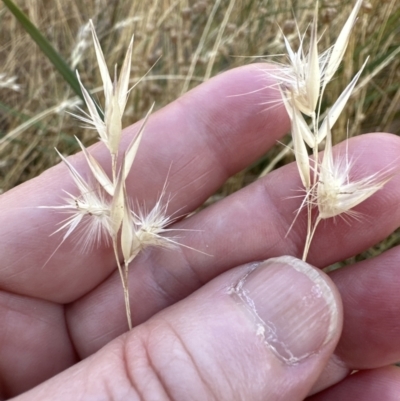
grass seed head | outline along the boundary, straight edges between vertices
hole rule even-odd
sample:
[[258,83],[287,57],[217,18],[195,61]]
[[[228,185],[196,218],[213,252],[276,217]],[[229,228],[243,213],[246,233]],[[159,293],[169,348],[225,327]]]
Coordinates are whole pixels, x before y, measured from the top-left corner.
[[126,105],[129,93],[129,82],[131,67],[131,63],[133,42],[132,38],[122,66],[119,80],[117,77],[116,67],[115,65],[114,82],[111,78],[93,23],[90,20],[90,25],[98,64],[103,84],[103,89],[105,98],[104,117],[99,114],[97,107],[88,92],[84,87],[77,72],[79,82],[89,113],[83,113],[83,115],[77,117],[88,125],[96,129],[102,142],[104,142],[112,155],[117,155],[122,132],[122,118]]
[[67,230],[63,238],[64,242],[76,228],[79,232],[79,238],[83,240],[82,245],[83,250],[87,250],[91,249],[93,245],[97,245],[103,241],[108,244],[111,230],[110,208],[110,204],[102,192],[101,188],[97,187],[88,192],[77,197],[68,193],[69,197],[66,200],[67,204],[59,207],[53,207],[53,209],[61,209],[66,213],[71,215],[61,223],[62,225],[56,232],[63,230]]
[[40,206],[44,208],[56,210],[71,215],[61,222],[61,226],[52,234],[66,230],[62,242],[63,242],[80,226],[80,235],[83,239],[83,248],[90,248],[93,244],[98,243],[103,239],[108,239],[111,232],[111,220],[110,218],[111,204],[102,188],[96,183],[92,185],[86,182],[74,167],[60,153],[60,156],[68,168],[70,174],[74,181],[79,192],[79,195],[75,195],[68,192],[64,191],[68,196],[65,200],[66,204],[58,206]]
[[325,219],[344,214],[354,214],[351,209],[361,203],[383,187],[391,178],[390,175],[378,172],[359,179],[351,179],[353,163],[349,159],[347,154],[336,157],[333,156],[331,139],[331,133],[329,132],[327,139],[323,158],[318,173],[318,181],[316,193],[313,203],[317,204],[320,218]]
[[292,102],[283,95],[283,101],[291,121],[292,127],[292,133],[294,152],[296,162],[301,179],[304,186],[307,190],[310,188],[311,184],[310,165],[308,153],[305,142],[310,143],[310,142],[314,143],[314,138],[301,113],[296,108],[292,106]]
[[275,76],[279,83],[284,95],[291,98],[291,103],[295,107],[302,113],[308,116],[314,116],[320,94],[330,81],[337,70],[342,60],[349,41],[350,34],[355,22],[357,15],[363,0],[358,0],[342,29],[334,45],[329,49],[319,54],[318,51],[318,36],[317,32],[318,16],[318,2],[315,9],[313,21],[311,27],[311,34],[309,48],[307,54],[304,50],[304,42],[305,34],[299,37],[300,44],[298,50],[294,51],[285,35],[283,37],[289,60],[289,65],[281,65],[280,73]]
[[142,208],[139,208],[137,213],[132,212],[134,224],[136,228],[135,232],[140,244],[141,249],[151,246],[157,246],[169,248],[175,247],[178,244],[170,238],[161,235],[169,230],[165,228],[175,220],[167,214],[168,201],[164,203],[163,197],[164,199],[165,192],[163,192],[153,208],[149,212]]
[[0,89],[3,88],[12,89],[10,90],[16,91],[20,91],[21,88],[19,84],[16,83],[17,78],[16,76],[8,77],[7,76],[5,73],[1,73],[0,76]]

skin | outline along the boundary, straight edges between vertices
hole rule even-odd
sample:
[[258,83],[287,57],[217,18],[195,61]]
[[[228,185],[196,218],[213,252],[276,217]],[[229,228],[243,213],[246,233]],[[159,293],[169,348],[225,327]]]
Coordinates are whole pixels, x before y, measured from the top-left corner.
[[[238,279],[247,268],[237,266],[282,255],[301,257],[305,237],[306,215],[300,214],[289,235],[284,237],[302,200],[293,196],[301,185],[296,166],[292,164],[283,167],[208,208],[174,224],[171,228],[187,229],[178,241],[209,255],[181,247],[174,250],[148,249],[131,264],[129,277],[134,330],[128,333],[121,286],[111,247],[103,245],[91,252],[81,253],[73,240],[68,240],[48,259],[60,243],[62,235],[49,236],[63,217],[39,206],[60,204],[62,189],[73,193],[74,187],[65,166],[59,165],[1,196],[0,252],[2,256],[0,274],[0,394],[3,400],[23,393],[17,400],[74,399],[118,400],[131,399],[187,399],[190,390],[204,395],[198,399],[272,399],[300,400],[312,393],[312,400],[350,399],[379,400],[384,382],[385,400],[397,399],[400,388],[400,370],[392,365],[400,360],[400,324],[398,319],[400,246],[377,257],[331,273],[327,282],[333,292],[339,291],[343,306],[338,312],[343,328],[338,323],[331,342],[322,347],[318,356],[296,366],[281,368],[267,348],[250,353],[256,335],[222,313],[214,318],[226,319],[226,331],[206,342],[213,358],[205,365],[215,367],[210,377],[198,351],[205,344],[200,332],[208,333],[206,307],[223,303],[220,287]],[[192,212],[219,188],[228,177],[248,166],[275,144],[291,128],[283,106],[270,107],[265,104],[279,97],[262,65],[252,65],[221,74],[153,114],[149,121],[127,185],[131,197],[151,207],[155,202],[169,171],[167,191],[173,195],[168,211],[180,216]],[[361,252],[386,237],[400,225],[400,177],[396,173],[400,166],[400,138],[380,132],[350,139],[349,152],[355,161],[355,171],[369,174],[389,168],[394,172],[392,180],[380,191],[356,208],[362,218],[348,222],[340,218],[321,223],[315,235],[307,261],[320,269]],[[105,167],[109,161],[105,147],[98,143],[89,150]],[[83,157],[79,154],[69,158],[79,172],[89,171]],[[125,129],[122,150],[141,125],[136,124]],[[178,344],[182,345],[182,361],[167,359]],[[241,343],[234,349],[231,340],[235,332]],[[186,334],[191,327],[197,328],[188,342]],[[238,364],[236,370],[230,371],[231,364]],[[347,376],[353,370],[361,370],[355,375]],[[346,148],[337,146],[337,153]]]

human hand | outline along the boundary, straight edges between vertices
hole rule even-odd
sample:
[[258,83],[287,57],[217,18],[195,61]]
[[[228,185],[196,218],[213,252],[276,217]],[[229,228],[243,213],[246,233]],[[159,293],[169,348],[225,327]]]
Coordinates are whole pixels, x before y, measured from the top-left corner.
[[[8,398],[43,383],[20,396],[17,400],[92,399],[136,399],[301,400],[312,391],[314,400],[397,399],[400,389],[399,370],[388,365],[400,360],[400,325],[398,320],[400,248],[395,248],[372,260],[364,261],[330,274],[342,297],[344,314],[334,285],[319,272],[301,264],[307,273],[314,272],[324,297],[312,296],[316,284],[284,262],[267,262],[248,275],[252,262],[285,255],[300,256],[304,243],[305,219],[300,216],[289,235],[285,237],[300,201],[292,197],[300,183],[296,166],[286,166],[199,213],[174,224],[174,228],[187,229],[179,242],[213,256],[209,256],[181,247],[176,250],[148,249],[130,266],[130,291],[134,329],[127,334],[122,291],[111,248],[104,247],[81,255],[72,241],[66,241],[44,267],[45,262],[60,243],[60,237],[50,235],[63,216],[36,207],[58,203],[63,190],[73,191],[74,186],[64,165],[58,165],[35,179],[1,196],[0,252],[2,256],[0,304],[0,385],[2,398]],[[276,90],[258,88],[266,83],[258,64],[223,73],[156,113],[150,118],[128,185],[129,196],[152,207],[170,169],[167,189],[173,196],[169,206],[170,213],[189,213],[203,203],[228,177],[256,160],[290,128],[284,107],[266,108],[261,104],[279,96]],[[378,193],[357,208],[364,216],[348,224],[340,219],[329,221],[319,227],[309,255],[309,262],[318,267],[324,267],[358,253],[384,238],[400,225],[400,180],[397,175]],[[367,173],[385,168],[390,160],[395,160],[400,150],[400,139],[383,133],[353,138],[348,148],[356,161],[356,167]],[[246,276],[245,284],[261,318],[274,324],[296,358],[311,354],[296,363],[284,361],[288,354],[278,347],[278,355],[271,350],[276,343],[262,335],[263,325],[254,314],[239,285]],[[79,172],[88,171],[83,157],[79,154],[70,159]],[[99,161],[106,160],[107,154],[100,144],[91,149]],[[125,130],[125,145],[138,128],[137,124]],[[297,307],[308,296],[310,307]],[[361,371],[332,386],[356,369]]]

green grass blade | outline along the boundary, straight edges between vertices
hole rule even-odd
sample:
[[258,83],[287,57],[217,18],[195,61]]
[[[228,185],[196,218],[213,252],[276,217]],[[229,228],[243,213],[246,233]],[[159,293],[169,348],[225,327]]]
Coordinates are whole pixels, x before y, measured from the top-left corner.
[[[62,57],[29,19],[21,9],[11,0],[2,0],[5,5],[12,13],[21,24],[25,30],[36,43],[45,55],[63,77],[65,81],[69,84],[73,91],[84,101],[84,100],[79,83],[75,74],[68,65],[66,61]],[[100,116],[103,116],[103,114],[95,102]]]

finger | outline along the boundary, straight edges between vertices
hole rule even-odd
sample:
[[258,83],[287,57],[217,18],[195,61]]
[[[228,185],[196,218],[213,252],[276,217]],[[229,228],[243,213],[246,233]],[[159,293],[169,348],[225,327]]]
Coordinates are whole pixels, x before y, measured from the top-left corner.
[[302,400],[307,393],[332,352],[339,337],[341,325],[341,310],[340,299],[333,285],[323,273],[305,263],[290,257],[285,257],[257,264],[249,265],[234,269],[217,278],[183,301],[165,310],[149,321],[111,343],[96,354],[60,375],[17,399],[41,400],[89,398],[108,400],[144,399],[202,400],[206,399],[231,400]]
[[[185,232],[181,240],[185,245],[210,253],[211,257],[183,248],[172,251],[164,250],[150,250],[133,262],[130,268],[130,286],[133,321],[136,325],[146,320],[163,308],[183,298],[217,275],[237,265],[281,255],[289,254],[298,256],[302,254],[306,232],[306,216],[301,214],[289,235],[285,237],[301,200],[287,198],[293,196],[293,189],[300,188],[300,181],[295,165],[290,165],[277,170],[268,176],[180,223],[174,227],[198,230]],[[349,222],[340,219],[327,221],[318,228],[311,248],[310,261],[320,267],[324,267],[358,253],[384,238],[400,225],[400,177],[396,176],[380,191],[357,208],[363,218]],[[71,328],[71,335],[81,357],[89,355],[126,330],[126,322],[119,276],[115,274],[91,293],[69,307],[67,311],[68,324]],[[394,160],[400,152],[400,139],[394,136],[384,135],[370,135],[352,139],[348,147],[356,162],[354,167],[368,175],[387,167],[387,160]],[[377,145],[381,151],[379,155],[375,155]]]
[[398,363],[400,359],[400,323],[398,317],[398,306],[400,302],[400,295],[398,290],[400,283],[398,268],[400,264],[400,247],[398,246],[373,259],[366,260],[333,272],[329,275],[340,291],[344,308],[344,325],[342,335],[335,353],[329,362],[326,369],[313,388],[312,393],[319,391],[339,382],[351,372],[355,370],[375,369]]
[[78,360],[69,337],[64,316],[64,307],[47,301],[7,293],[0,290],[0,399],[4,399],[27,390],[69,367]]
[[343,337],[337,349],[337,354],[347,365],[351,369],[371,369],[396,363],[400,361],[400,345],[399,341],[400,323],[398,317],[398,306],[400,302],[399,288],[400,284],[399,270],[400,262],[400,245],[373,259],[363,261],[332,273],[331,276],[339,288],[346,305],[345,310],[346,323],[344,328]]
[[[212,79],[151,116],[146,127],[144,137],[127,184],[130,193],[134,200],[152,207],[168,176],[168,192],[173,195],[170,205],[170,213],[178,210],[182,213],[195,209],[217,189],[228,177],[254,161],[276,142],[289,129],[289,121],[283,107],[265,110],[263,103],[267,100],[276,99],[280,96],[263,70],[266,65],[254,65],[233,70]],[[65,166],[58,165],[35,179],[0,196],[0,207],[2,211],[0,230],[0,249],[4,268],[0,270],[0,289],[60,302],[68,302],[76,299],[100,283],[116,267],[111,249],[102,247],[86,254],[77,253],[74,242],[69,239],[58,249],[62,235],[50,236],[64,216],[36,207],[62,204],[63,190],[73,193],[77,192]],[[108,155],[103,145],[99,144],[92,148],[93,155],[104,165],[109,165]],[[81,174],[89,172],[84,157],[80,154],[69,159]],[[122,151],[139,127],[139,123],[125,130]],[[44,266],[49,257],[57,248],[50,261]]]
[[393,366],[383,368],[358,372],[350,376],[340,383],[335,386],[307,399],[309,401],[334,401],[338,400],[345,401],[361,400],[366,401],[377,401],[381,400],[390,401],[398,401],[400,392],[400,368]]

